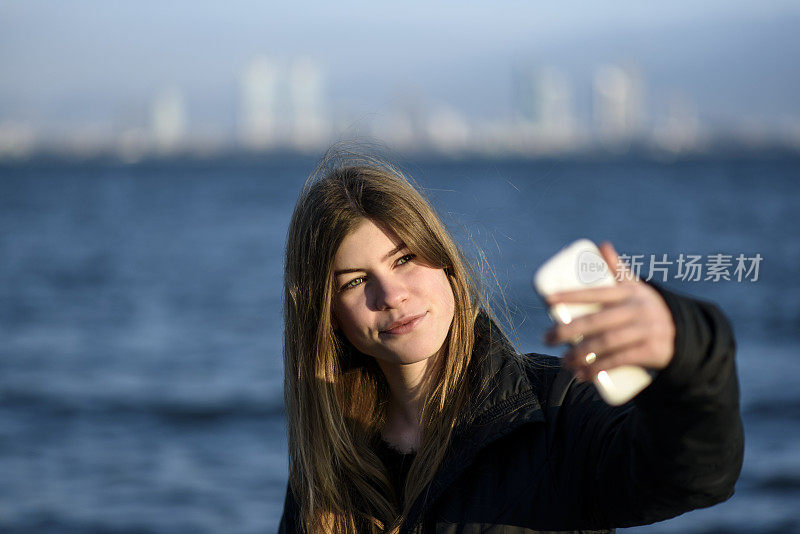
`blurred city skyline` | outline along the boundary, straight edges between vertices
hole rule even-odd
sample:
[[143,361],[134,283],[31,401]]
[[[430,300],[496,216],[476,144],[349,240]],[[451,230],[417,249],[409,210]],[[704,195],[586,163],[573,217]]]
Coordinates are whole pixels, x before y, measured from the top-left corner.
[[670,153],[703,150],[720,139],[748,144],[800,147],[800,72],[798,68],[800,5],[777,1],[748,5],[672,3],[668,6],[643,6],[630,2],[604,2],[601,7],[569,3],[557,6],[509,2],[499,5],[411,2],[398,9],[347,2],[330,5],[313,1],[278,7],[249,2],[156,5],[88,1],[66,4],[0,2],[0,157],[23,157],[40,149],[87,154],[112,151],[132,160],[147,154],[287,149],[314,152],[339,139],[373,136],[400,150],[544,154],[599,148],[622,153],[634,144],[646,144]]

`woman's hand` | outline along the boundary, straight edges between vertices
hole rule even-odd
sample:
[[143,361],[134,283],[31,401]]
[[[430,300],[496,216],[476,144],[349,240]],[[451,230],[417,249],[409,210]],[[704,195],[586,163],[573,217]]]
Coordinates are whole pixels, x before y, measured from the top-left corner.
[[545,342],[551,345],[569,342],[579,336],[583,336],[583,340],[564,354],[564,365],[573,370],[579,380],[592,380],[600,370],[606,370],[622,365],[635,365],[656,370],[665,368],[674,356],[675,327],[670,310],[657,291],[632,275],[626,265],[619,262],[618,256],[611,243],[605,242],[600,247],[600,251],[613,273],[623,273],[622,279],[615,286],[584,289],[553,294],[547,297],[548,304],[562,303],[597,303],[601,305],[600,311],[574,319],[570,324],[553,326],[546,334]]

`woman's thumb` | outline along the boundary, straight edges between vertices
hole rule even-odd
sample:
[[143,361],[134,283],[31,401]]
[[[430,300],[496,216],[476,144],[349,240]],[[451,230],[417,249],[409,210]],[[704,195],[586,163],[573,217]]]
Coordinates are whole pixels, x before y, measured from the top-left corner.
[[630,280],[635,278],[628,265],[620,260],[616,251],[611,242],[606,241],[601,244],[599,248],[602,255],[609,267],[613,276],[614,276],[617,281]]

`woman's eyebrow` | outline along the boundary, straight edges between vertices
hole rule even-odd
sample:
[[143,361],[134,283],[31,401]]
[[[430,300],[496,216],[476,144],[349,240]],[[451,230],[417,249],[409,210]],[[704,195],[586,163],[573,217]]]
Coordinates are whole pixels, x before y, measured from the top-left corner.
[[[406,243],[402,242],[390,251],[383,257],[382,261],[386,261],[400,251],[406,248]],[[358,268],[346,268],[344,269],[337,270],[334,272],[334,276],[340,276],[338,275],[354,272],[359,272],[364,271],[364,269]]]

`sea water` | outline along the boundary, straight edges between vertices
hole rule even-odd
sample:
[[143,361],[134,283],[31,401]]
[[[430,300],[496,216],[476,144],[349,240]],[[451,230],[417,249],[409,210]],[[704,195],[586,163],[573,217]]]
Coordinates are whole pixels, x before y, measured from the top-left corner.
[[[275,531],[282,508],[287,474],[287,449],[282,403],[282,268],[286,230],[294,202],[314,160],[276,157],[154,161],[128,165],[108,161],[68,162],[50,159],[0,165],[0,531],[12,533],[258,533]],[[786,532],[800,529],[800,365],[797,348],[800,337],[800,159],[793,157],[708,157],[668,163],[635,158],[521,161],[428,159],[401,162],[432,200],[478,269],[518,347],[527,351],[562,353],[539,341],[549,321],[529,282],[534,269],[563,245],[579,237],[612,241],[620,253],[676,260],[681,255],[762,257],[757,278],[682,281],[674,264],[668,269],[666,287],[716,302],[730,318],[736,334],[746,440],[745,464],[734,497],[723,504],[629,532]]]

